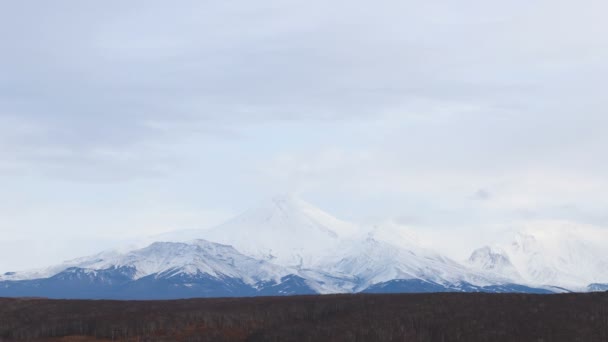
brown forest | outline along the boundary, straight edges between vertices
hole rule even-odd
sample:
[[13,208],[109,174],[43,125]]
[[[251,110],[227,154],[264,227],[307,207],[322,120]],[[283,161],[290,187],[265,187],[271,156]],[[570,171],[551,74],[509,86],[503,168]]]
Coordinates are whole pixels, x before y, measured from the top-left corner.
[[104,341],[468,341],[608,341],[608,293],[570,294],[549,295],[439,293],[433,294],[355,295],[198,299],[166,301],[98,301],[30,299],[0,299],[0,341],[87,341],[91,340]]

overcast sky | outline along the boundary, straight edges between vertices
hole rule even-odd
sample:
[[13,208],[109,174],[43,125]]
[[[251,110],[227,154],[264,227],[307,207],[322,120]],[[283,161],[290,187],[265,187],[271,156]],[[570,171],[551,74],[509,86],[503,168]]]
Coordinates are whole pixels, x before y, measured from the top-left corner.
[[[423,1],[296,1],[274,0],[242,1],[19,1],[0,1],[0,272],[45,265],[108,247],[115,241],[173,230],[209,227],[277,193],[296,193],[338,217],[366,224],[390,219],[437,237],[436,244],[458,258],[467,254],[471,245],[501,230],[527,224],[553,222],[608,227],[608,2],[603,0]],[[458,235],[464,242],[449,250]]]

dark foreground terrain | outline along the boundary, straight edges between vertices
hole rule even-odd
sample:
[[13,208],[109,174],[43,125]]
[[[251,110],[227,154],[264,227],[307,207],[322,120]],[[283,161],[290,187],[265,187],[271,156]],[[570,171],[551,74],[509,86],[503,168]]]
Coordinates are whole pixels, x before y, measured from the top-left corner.
[[0,341],[24,340],[29,341],[86,341],[90,340],[159,341],[468,341],[608,341],[608,293],[542,295],[504,294],[438,293],[434,294],[410,294],[378,295],[367,294],[315,296],[199,299],[164,301],[99,301],[31,299],[0,299]]

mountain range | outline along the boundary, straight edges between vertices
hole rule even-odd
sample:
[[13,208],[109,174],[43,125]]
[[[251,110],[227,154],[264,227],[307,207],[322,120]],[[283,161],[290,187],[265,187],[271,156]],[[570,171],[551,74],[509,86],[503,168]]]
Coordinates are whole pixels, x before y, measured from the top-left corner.
[[301,199],[290,196],[279,196],[216,227],[209,229],[179,231],[158,236],[151,244],[123,250],[110,250],[39,270],[0,274],[0,296],[11,297],[33,296],[55,298],[124,299],[160,299],[204,297],[261,296],[343,293],[438,292],[511,292],[544,293],[572,291],[599,291],[608,289],[608,259],[602,251],[601,245],[569,234],[550,234],[516,233],[510,243],[487,246],[475,250],[467,261],[458,262],[423,246],[397,226],[381,226],[370,229],[338,219]]

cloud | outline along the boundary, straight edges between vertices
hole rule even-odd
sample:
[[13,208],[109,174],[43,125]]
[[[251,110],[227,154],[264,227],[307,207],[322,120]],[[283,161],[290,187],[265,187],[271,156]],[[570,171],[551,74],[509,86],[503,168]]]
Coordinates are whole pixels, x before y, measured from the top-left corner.
[[490,192],[484,189],[479,189],[474,193],[473,198],[477,200],[486,201],[490,199],[491,199],[492,195]]
[[[426,228],[483,227],[521,219],[560,219],[604,225],[603,207],[608,163],[601,157],[608,142],[605,84],[608,74],[608,28],[602,15],[608,11],[605,1],[512,1],[500,3],[471,0],[456,3],[382,0],[372,6],[362,1],[300,1],[216,2],[108,1],[93,3],[66,0],[50,2],[5,2],[0,5],[0,127],[0,211],[18,197],[32,198],[33,205],[18,201],[21,208],[88,203],[92,219],[101,222],[90,234],[103,232],[102,226],[128,228],[104,217],[114,209],[109,205],[126,198],[124,210],[147,211],[134,204],[147,198],[156,203],[223,206],[225,212],[234,212],[271,193],[297,191],[342,216],[356,220],[386,217],[410,217]],[[14,218],[11,229],[42,231],[25,218]],[[60,221],[47,223],[61,235],[77,229],[73,222],[62,227]]]

